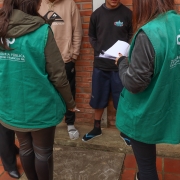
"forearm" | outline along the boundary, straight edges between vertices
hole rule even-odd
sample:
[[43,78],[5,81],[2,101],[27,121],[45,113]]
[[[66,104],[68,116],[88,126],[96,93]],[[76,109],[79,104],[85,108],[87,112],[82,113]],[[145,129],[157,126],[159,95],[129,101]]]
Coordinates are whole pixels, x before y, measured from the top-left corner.
[[151,81],[152,75],[153,77],[154,67],[154,50],[147,37],[146,38],[144,34],[137,37],[137,38],[135,46],[133,50],[130,63],[128,63],[128,59],[124,57],[120,58],[118,61],[119,75],[122,82],[122,83],[126,89],[133,93],[138,93],[144,91],[148,86]]

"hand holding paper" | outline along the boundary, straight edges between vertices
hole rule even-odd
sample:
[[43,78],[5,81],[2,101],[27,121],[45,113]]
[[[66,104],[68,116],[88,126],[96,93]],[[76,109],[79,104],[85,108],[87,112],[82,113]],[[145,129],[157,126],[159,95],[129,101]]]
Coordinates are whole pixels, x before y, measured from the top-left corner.
[[129,57],[128,56],[130,46],[129,44],[123,41],[118,40],[115,44],[106,51],[105,51],[103,55],[101,54],[98,56],[101,57],[105,58],[114,59],[114,61],[120,52],[123,56]]

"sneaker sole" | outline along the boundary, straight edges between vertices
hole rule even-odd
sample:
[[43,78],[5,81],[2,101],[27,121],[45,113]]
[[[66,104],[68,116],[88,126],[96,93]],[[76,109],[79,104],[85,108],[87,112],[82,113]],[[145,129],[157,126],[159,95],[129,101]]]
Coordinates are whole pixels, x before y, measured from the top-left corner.
[[95,136],[92,138],[88,140],[86,140],[82,139],[83,142],[86,142],[91,140],[102,135],[102,134]]
[[131,146],[133,145],[128,145],[122,136],[119,137],[124,141],[124,142],[126,146]]
[[[77,130],[73,130],[74,132],[73,134],[71,129],[69,132],[68,130],[68,132],[70,140],[75,140],[79,138],[79,133]],[[78,132],[78,137],[75,137],[74,134],[77,133]],[[71,138],[70,135],[71,137],[71,133],[74,138]]]

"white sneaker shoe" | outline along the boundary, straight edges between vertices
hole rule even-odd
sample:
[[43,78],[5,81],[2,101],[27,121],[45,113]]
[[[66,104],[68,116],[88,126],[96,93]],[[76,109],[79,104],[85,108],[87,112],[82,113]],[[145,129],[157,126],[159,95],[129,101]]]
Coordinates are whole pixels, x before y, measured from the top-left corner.
[[72,127],[68,126],[68,131],[69,137],[71,140],[75,140],[79,138],[79,132],[73,125],[73,129],[72,126],[70,126]]

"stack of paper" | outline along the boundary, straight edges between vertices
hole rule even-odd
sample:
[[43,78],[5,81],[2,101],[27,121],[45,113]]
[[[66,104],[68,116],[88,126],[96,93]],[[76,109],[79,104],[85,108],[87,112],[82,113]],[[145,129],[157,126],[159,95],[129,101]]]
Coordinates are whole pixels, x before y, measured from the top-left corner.
[[115,44],[106,51],[105,50],[104,54],[100,54],[99,57],[111,59],[115,59],[114,60],[118,57],[119,57],[119,53],[120,53],[124,56],[128,57],[128,56],[130,45],[126,42],[118,40]]

